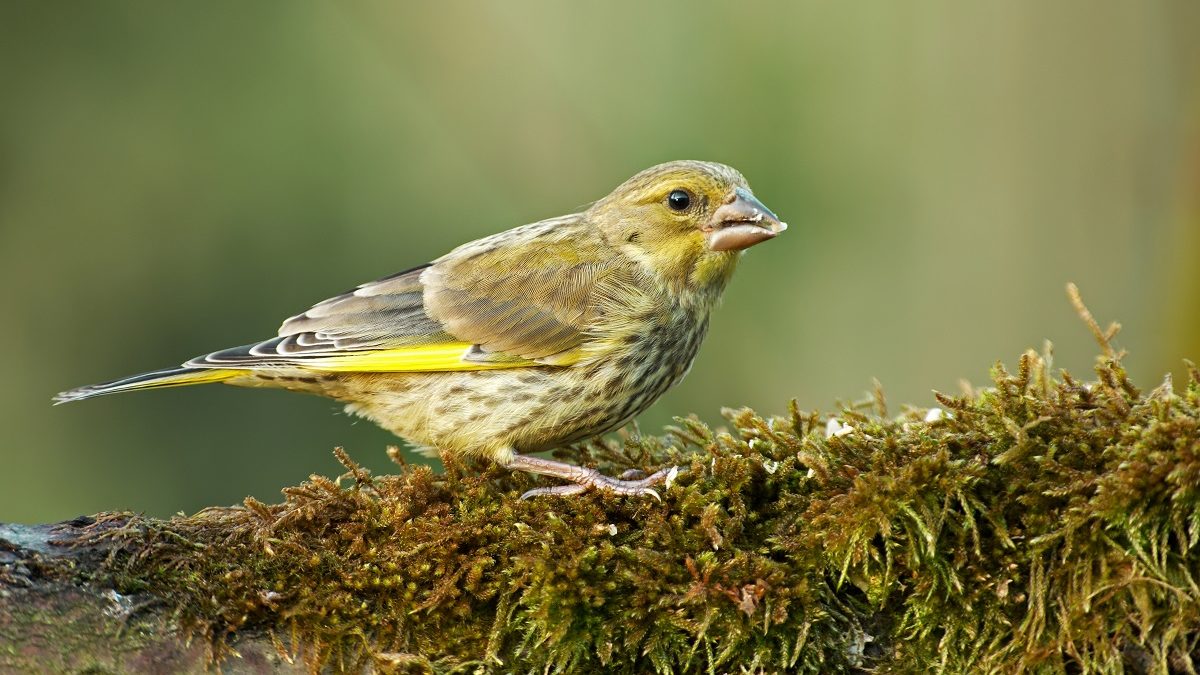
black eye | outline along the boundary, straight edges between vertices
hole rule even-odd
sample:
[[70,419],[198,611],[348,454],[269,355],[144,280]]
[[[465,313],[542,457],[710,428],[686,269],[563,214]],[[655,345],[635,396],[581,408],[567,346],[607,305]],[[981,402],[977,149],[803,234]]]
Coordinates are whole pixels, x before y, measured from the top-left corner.
[[687,209],[691,202],[691,195],[686,191],[677,189],[671,192],[668,196],[667,200],[669,205],[673,210],[680,211]]

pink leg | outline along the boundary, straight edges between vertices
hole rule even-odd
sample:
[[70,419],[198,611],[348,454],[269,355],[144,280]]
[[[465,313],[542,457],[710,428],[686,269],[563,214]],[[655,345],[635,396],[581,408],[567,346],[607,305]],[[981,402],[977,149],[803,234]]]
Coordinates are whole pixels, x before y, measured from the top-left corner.
[[623,495],[649,495],[661,501],[659,494],[651,486],[666,481],[672,473],[678,473],[677,467],[661,470],[645,478],[638,480],[623,480],[606,476],[596,470],[548,459],[517,454],[508,462],[506,467],[567,480],[573,484],[532,489],[522,495],[522,499],[543,495],[572,495],[581,493],[593,488]]

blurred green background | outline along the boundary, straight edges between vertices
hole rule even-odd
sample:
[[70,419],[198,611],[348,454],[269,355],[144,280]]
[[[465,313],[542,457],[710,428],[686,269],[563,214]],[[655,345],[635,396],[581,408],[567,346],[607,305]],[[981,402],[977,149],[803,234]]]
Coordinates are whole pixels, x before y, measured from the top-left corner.
[[0,521],[47,522],[105,509],[127,508],[160,515],[255,497],[269,501],[311,472],[337,473],[330,449],[341,444],[370,468],[387,471],[388,434],[317,397],[219,387],[179,389],[50,407],[51,394],[66,388],[178,363],[192,355],[271,336],[283,318],[358,283],[429,260],[459,243],[516,225],[575,210],[646,166],[676,158],[713,159],[739,167],[762,200],[793,225],[786,235],[749,252],[689,378],[641,418],[649,431],[688,411],[717,422],[721,406],[749,405],[777,413],[793,395],[807,409],[859,398],[877,376],[893,403],[931,404],[930,389],[957,391],[960,377],[982,383],[991,364],[1052,339],[1060,365],[1087,376],[1096,349],[1064,298],[1064,283],[1075,280],[1101,322],[1120,318],[1132,373],[1147,388],[1200,350],[1200,2],[959,2],[898,3],[389,3],[87,3],[5,2],[0,8],[0,275],[5,299],[0,349],[7,356],[0,412]]

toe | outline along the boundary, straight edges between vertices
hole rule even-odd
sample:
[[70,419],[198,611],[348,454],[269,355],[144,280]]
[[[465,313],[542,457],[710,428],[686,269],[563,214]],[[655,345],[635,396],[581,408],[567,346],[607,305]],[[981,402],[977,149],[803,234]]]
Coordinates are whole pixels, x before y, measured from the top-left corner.
[[585,484],[569,484],[557,486],[536,488],[529,490],[522,494],[520,500],[526,500],[533,497],[549,495],[557,495],[566,496],[579,494],[588,490],[590,486]]

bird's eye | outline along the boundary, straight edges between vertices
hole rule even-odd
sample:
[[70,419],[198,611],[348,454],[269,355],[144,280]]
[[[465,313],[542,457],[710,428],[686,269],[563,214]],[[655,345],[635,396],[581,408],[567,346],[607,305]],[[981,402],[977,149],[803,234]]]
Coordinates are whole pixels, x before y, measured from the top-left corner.
[[667,201],[670,208],[676,211],[683,211],[687,209],[691,202],[691,196],[686,190],[676,189],[671,192],[668,196]]

